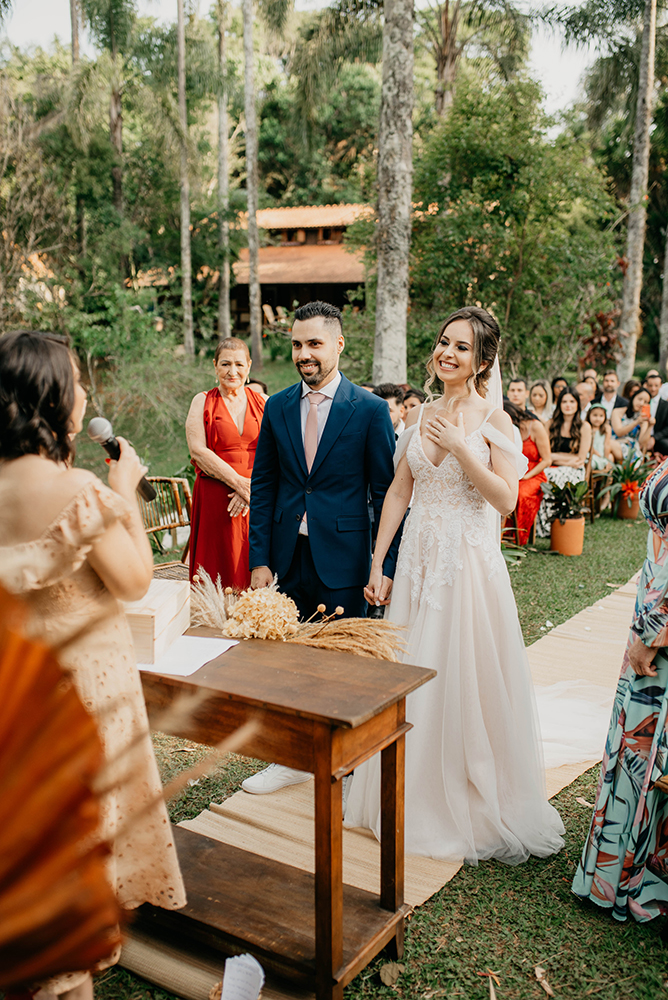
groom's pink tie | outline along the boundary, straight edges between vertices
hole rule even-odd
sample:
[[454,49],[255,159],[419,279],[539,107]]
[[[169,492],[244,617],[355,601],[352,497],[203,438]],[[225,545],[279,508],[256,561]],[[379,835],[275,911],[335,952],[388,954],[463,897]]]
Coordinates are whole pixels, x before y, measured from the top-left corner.
[[328,398],[324,393],[310,391],[307,396],[309,404],[309,410],[305,426],[304,445],[305,455],[308,471],[310,472],[316,455],[318,444],[318,425],[317,412],[318,404]]

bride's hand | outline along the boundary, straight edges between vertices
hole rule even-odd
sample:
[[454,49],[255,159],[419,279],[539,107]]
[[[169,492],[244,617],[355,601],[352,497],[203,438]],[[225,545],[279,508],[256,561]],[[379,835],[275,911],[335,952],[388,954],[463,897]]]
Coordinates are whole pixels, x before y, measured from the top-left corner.
[[439,413],[426,423],[426,435],[429,440],[447,452],[455,452],[465,445],[465,427],[463,414],[459,411],[455,425],[448,421]]
[[364,596],[368,603],[373,606],[389,605],[393,581],[389,578],[382,575],[382,571],[372,567],[368,584],[364,589]]

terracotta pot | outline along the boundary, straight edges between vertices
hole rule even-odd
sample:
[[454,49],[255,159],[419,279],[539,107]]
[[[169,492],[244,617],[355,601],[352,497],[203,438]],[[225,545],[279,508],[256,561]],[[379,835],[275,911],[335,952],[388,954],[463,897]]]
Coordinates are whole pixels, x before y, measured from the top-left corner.
[[582,554],[583,548],[585,524],[585,516],[574,518],[566,519],[563,524],[557,519],[552,522],[551,529],[551,549],[567,556],[578,556]]
[[624,496],[620,496],[617,507],[617,517],[623,519],[637,519],[639,512],[639,498],[637,495],[632,499],[630,507],[627,500]]

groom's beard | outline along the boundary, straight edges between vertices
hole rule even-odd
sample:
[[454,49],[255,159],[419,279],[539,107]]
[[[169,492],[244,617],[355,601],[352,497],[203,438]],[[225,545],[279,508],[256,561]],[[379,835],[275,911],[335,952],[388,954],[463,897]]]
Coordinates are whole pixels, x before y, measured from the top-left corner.
[[336,367],[335,363],[324,367],[318,362],[312,361],[308,363],[315,366],[314,371],[309,374],[302,373],[302,362],[296,365],[298,371],[304,383],[309,386],[320,385],[334,369]]

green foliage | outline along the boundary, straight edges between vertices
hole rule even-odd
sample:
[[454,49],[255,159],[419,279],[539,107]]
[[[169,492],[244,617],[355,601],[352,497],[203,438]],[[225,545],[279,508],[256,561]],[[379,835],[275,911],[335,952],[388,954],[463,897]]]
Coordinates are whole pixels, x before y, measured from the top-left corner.
[[563,524],[567,519],[580,518],[588,509],[584,503],[584,499],[588,489],[588,482],[584,480],[576,483],[568,482],[561,486],[549,481],[542,483],[541,488],[548,505],[548,513],[551,521],[558,520]]
[[530,376],[563,367],[574,358],[589,314],[612,308],[617,294],[614,262],[618,253],[614,235],[609,229],[615,206],[607,191],[604,176],[592,163],[586,139],[574,126],[552,139],[547,134],[551,123],[541,110],[538,86],[529,82],[483,87],[471,80],[461,84],[449,115],[424,143],[415,166],[415,199],[423,214],[414,221],[412,289],[416,302],[442,315],[463,305],[475,303],[493,311],[502,326],[502,359],[514,370]]
[[609,493],[611,499],[616,499],[618,504],[625,499],[629,508],[637,497],[640,489],[654,469],[653,465],[630,451],[621,463],[616,463],[609,474],[610,484],[600,491],[600,496]]
[[266,89],[261,107],[259,141],[259,167],[261,180],[268,196],[285,205],[354,202],[371,197],[371,184],[380,106],[380,75],[373,67],[346,65],[341,68],[335,84],[323,98],[318,107],[317,120],[312,127],[310,142],[306,142],[303,129],[295,122],[295,109],[301,82],[294,81],[286,86],[276,79]]

